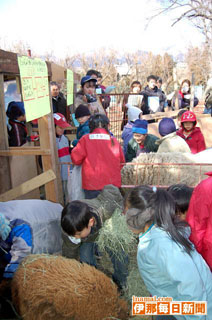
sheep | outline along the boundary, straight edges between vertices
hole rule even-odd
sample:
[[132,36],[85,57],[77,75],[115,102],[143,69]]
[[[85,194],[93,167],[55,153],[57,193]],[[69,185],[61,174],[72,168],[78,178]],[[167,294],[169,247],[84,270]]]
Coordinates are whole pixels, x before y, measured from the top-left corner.
[[107,320],[116,318],[123,319],[128,319],[128,309],[126,301],[119,298],[116,285],[105,275],[93,267],[86,264],[82,264],[73,259],[67,259],[61,256],[45,255],[31,255],[24,259],[15,274],[11,286],[12,296],[12,300],[17,310],[24,320],[98,320]]
[[[161,185],[168,186],[172,184],[179,183],[184,183],[190,186],[194,186],[198,184],[200,179],[201,180],[207,177],[203,174],[212,170],[212,153],[212,149],[208,149],[197,154],[183,153],[141,153],[137,158],[133,159],[132,164],[127,164],[123,167],[122,172],[122,185],[138,185],[142,184],[153,185]],[[191,163],[211,163],[206,166],[191,166]],[[178,163],[189,164],[187,165],[179,166]],[[172,165],[165,165],[168,163],[175,163]],[[159,163],[164,163],[164,165],[156,165]]]

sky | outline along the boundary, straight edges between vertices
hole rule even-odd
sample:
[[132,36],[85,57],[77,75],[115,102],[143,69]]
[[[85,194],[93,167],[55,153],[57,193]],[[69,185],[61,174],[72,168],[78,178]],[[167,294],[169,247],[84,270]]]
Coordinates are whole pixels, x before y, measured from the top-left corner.
[[147,51],[152,51],[154,54],[167,52],[174,55],[185,52],[190,45],[196,46],[200,46],[203,40],[201,34],[191,25],[187,22],[181,22],[172,27],[171,26],[177,13],[171,13],[159,16],[151,21],[146,29],[147,18],[153,16],[160,8],[160,4],[158,0],[109,0],[105,1],[93,0],[23,0],[0,0],[0,42],[1,46],[8,45],[21,40],[35,52],[41,55],[51,52],[58,58],[63,58],[68,54],[85,53],[89,54],[103,47],[107,49],[111,48],[117,50],[120,54],[128,52],[134,52],[138,50]]

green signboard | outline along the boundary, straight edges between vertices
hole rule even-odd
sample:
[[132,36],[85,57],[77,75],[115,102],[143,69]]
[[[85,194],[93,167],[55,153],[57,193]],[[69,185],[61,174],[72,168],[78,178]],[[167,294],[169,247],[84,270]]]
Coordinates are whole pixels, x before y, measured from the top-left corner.
[[27,122],[41,117],[51,112],[49,96],[48,72],[46,63],[40,59],[33,59],[26,56],[18,56],[18,62],[20,71],[22,92],[23,100],[25,108],[26,114],[26,118]]
[[72,71],[68,69],[67,70],[67,105],[69,105],[73,104],[73,98],[74,82],[74,75]]

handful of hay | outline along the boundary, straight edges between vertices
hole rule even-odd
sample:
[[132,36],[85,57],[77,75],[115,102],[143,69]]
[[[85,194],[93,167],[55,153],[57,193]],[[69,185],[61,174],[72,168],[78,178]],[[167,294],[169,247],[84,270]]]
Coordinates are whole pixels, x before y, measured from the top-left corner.
[[96,242],[101,252],[105,253],[109,250],[122,262],[122,254],[123,250],[127,255],[131,250],[135,250],[137,248],[136,237],[130,230],[127,226],[125,217],[120,209],[116,209],[113,214],[111,218],[106,221],[104,225],[101,229],[98,238]]

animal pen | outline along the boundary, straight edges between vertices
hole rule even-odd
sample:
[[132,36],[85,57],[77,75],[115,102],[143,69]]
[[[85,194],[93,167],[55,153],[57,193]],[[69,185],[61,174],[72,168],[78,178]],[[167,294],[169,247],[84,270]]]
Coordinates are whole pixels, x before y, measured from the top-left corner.
[[[39,187],[45,185],[45,198],[54,202],[58,202],[63,203],[62,189],[58,159],[56,147],[55,130],[52,114],[52,104],[50,100],[51,113],[44,116],[38,119],[38,129],[32,129],[38,131],[39,137],[39,143],[30,142],[20,147],[9,147],[7,130],[5,106],[4,85],[9,81],[15,81],[20,94],[21,89],[20,73],[17,54],[0,50],[0,136],[0,201],[7,201],[15,199],[19,199],[40,198],[40,194]],[[55,81],[66,84],[66,77],[67,69],[52,63],[46,62],[48,71],[48,81]],[[37,159],[39,155],[42,160],[43,173],[38,167]],[[78,75],[74,73],[74,84],[75,88],[79,79]],[[67,116],[69,116],[68,109],[67,107]],[[70,125],[70,130],[74,129]],[[49,91],[47,96],[50,96]]]

